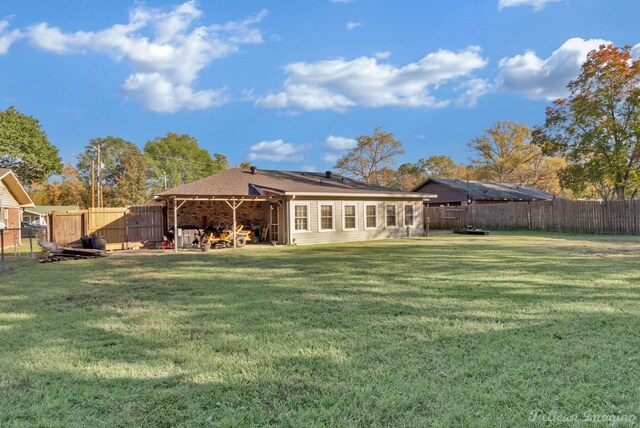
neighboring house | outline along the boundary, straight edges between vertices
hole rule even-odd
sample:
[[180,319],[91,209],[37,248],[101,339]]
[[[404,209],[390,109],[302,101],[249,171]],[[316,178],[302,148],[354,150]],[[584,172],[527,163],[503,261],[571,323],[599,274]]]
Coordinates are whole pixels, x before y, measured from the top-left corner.
[[[34,204],[14,173],[10,169],[0,168],[0,221],[7,229],[19,229],[21,226],[21,209],[27,207],[33,207]],[[13,246],[20,243],[21,237],[19,230],[9,230],[4,233],[4,241],[5,247]]]
[[430,178],[413,189],[414,192],[436,194],[437,196],[428,201],[428,206],[441,206],[445,205],[452,206],[467,205],[473,203],[483,204],[490,203],[515,202],[524,202],[540,200],[554,200],[555,195],[529,186],[520,184],[471,181],[452,179]]
[[165,202],[167,209],[167,224],[169,228],[177,223],[178,227],[214,225],[231,226],[235,223],[260,230],[264,227],[268,227],[269,241],[285,244],[309,244],[391,238],[422,235],[424,227],[423,202],[436,195],[399,191],[365,183],[327,172],[323,173],[268,170],[259,170],[253,167],[249,170],[234,168],[188,184],[165,191],[156,196],[156,200]]
[[49,212],[56,211],[72,211],[79,210],[79,206],[33,206],[35,207],[24,208],[23,213],[23,221],[34,222],[43,225],[47,225],[47,216]]

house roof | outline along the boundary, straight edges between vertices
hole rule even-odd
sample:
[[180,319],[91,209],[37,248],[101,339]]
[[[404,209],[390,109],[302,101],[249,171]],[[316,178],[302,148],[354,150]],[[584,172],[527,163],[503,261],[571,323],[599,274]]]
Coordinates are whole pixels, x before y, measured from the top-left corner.
[[540,190],[530,186],[521,184],[472,181],[454,179],[430,178],[415,188],[415,191],[432,182],[442,184],[469,195],[474,199],[495,200],[550,200],[556,197],[554,194]]
[[32,207],[35,205],[24,188],[19,181],[16,175],[9,169],[4,168],[0,168],[0,180],[6,187],[9,191],[20,207]]
[[325,173],[270,170],[256,170],[254,175],[248,170],[238,168],[233,168],[226,171],[159,193],[161,197],[183,196],[204,197],[277,195],[324,196],[331,196],[336,195],[393,197],[422,198],[436,197],[432,195],[394,190],[379,186],[355,180],[336,174],[331,174],[331,178],[326,178]]
[[52,211],[74,211],[80,209],[77,205],[75,206],[36,206],[24,209],[25,212],[41,215],[44,215]]

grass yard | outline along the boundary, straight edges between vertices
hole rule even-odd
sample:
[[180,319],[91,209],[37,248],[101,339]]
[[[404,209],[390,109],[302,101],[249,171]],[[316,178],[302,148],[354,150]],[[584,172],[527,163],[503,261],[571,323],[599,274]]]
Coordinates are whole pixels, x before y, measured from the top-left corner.
[[191,426],[506,426],[546,425],[548,419],[601,417],[627,427],[640,421],[640,238],[532,233],[497,233],[485,238],[443,234],[429,238],[306,247],[252,248],[189,254],[135,257],[131,256],[30,266],[0,277],[0,426],[146,426],[150,427]]
[[[4,253],[5,253],[4,268],[5,273],[12,273],[25,268],[35,265],[38,261],[41,254],[41,249],[37,242],[38,238],[23,238],[21,244],[16,247],[6,247]],[[4,278],[0,275],[0,284]]]

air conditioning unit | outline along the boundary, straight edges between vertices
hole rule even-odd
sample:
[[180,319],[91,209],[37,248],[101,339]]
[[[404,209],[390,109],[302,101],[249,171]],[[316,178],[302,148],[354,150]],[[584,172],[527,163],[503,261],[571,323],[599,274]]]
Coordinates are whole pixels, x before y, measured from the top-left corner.
[[1,220],[0,221],[0,229],[7,229],[7,225]]

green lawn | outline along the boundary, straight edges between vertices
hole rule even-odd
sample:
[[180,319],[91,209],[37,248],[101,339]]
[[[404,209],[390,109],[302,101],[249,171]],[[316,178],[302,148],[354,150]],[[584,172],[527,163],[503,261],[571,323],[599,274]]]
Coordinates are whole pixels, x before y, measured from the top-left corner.
[[620,417],[624,427],[640,422],[640,238],[532,233],[497,233],[485,238],[445,234],[428,238],[305,247],[252,248],[172,255],[111,258],[30,266],[0,277],[0,426],[147,426],[151,427],[262,426],[512,426],[549,425],[542,418],[531,420],[532,413],[547,418]]
[[[41,249],[37,242],[39,238],[23,238],[21,245],[18,245],[17,248],[12,246],[5,248],[5,273],[12,273],[16,271],[36,264],[41,254]],[[2,277],[0,277],[0,282],[2,281]]]

